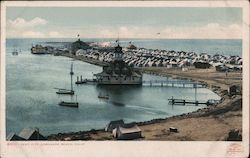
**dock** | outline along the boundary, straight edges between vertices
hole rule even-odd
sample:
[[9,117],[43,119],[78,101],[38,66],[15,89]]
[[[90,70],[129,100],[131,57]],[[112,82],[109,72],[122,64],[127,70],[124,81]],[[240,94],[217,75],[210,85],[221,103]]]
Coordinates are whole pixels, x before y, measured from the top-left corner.
[[170,87],[187,88],[204,88],[207,86],[204,84],[196,83],[194,82],[185,80],[185,81],[180,80],[176,81],[172,80],[152,80],[148,81],[143,81],[143,86],[148,86],[152,87],[153,86]]
[[209,103],[205,102],[193,101],[188,101],[184,99],[168,99],[170,104],[175,105],[181,105],[192,104],[196,105],[196,106],[200,104],[206,105]]
[[170,98],[172,99],[167,99],[169,100],[169,104],[174,105],[183,105],[181,106],[190,105],[196,105],[194,106],[203,105],[211,105],[211,103],[209,101],[205,102],[194,101],[182,99],[178,99]]
[[[205,88],[206,86],[205,84],[195,83],[191,81],[186,81],[178,80],[180,81],[166,80],[152,80],[148,81],[143,81],[142,84],[144,86],[157,87],[161,86],[162,87],[169,87],[186,88]],[[95,84],[98,82],[94,79],[82,79],[82,76],[77,76],[77,81],[74,83],[78,85],[83,84]]]

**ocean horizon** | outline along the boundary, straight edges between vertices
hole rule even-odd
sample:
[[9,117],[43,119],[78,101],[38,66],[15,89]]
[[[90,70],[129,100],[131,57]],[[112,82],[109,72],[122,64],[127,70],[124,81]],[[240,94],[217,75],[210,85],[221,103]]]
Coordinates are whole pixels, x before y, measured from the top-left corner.
[[[158,39],[142,38],[138,39],[134,38],[133,39],[129,38],[124,38],[119,40],[120,45],[125,47],[128,46],[130,42],[136,46],[140,48],[152,49],[169,50],[179,51],[194,52],[199,54],[204,53],[211,54],[209,55],[219,54],[227,56],[242,56],[242,39]],[[73,42],[77,40],[77,38],[6,38],[6,44],[15,47],[20,47],[19,42],[26,43],[30,43],[31,40],[33,44],[41,44],[46,45],[46,42]],[[81,38],[82,41],[87,42],[107,42],[114,43],[118,38]]]

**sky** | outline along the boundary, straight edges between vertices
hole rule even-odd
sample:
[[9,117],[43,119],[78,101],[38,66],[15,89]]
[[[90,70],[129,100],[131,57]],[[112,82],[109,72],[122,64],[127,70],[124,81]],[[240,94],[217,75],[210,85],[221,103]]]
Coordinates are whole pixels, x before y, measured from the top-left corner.
[[242,8],[208,8],[160,7],[77,7],[7,7],[6,14],[6,30],[7,38],[74,38],[79,34],[81,38],[152,38],[175,39],[242,39]]

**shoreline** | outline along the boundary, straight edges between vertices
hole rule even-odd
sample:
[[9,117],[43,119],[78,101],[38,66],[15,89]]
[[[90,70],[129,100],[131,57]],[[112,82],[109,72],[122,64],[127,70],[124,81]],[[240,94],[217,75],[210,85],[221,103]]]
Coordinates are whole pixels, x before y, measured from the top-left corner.
[[[230,114],[227,118],[234,119],[230,117],[232,113],[237,116],[237,127],[231,129],[239,129],[240,132],[242,132],[242,122],[238,122],[242,117],[242,95],[235,95],[231,97],[227,95],[227,88],[231,85],[236,85],[242,87],[242,72],[230,72],[225,79],[225,73],[217,72],[213,69],[192,69],[185,71],[180,70],[182,69],[167,69],[163,67],[145,67],[147,68],[142,68],[142,72],[157,75],[167,76],[175,78],[190,79],[196,82],[199,82],[207,85],[207,88],[211,90],[222,98],[219,104],[199,109],[195,111],[183,114],[165,118],[154,119],[152,120],[140,122],[136,122],[138,126],[142,129],[142,134],[145,137],[141,140],[207,140],[205,139],[195,139],[191,136],[185,136],[185,133],[178,137],[176,134],[172,134],[167,132],[165,127],[162,129],[157,126],[165,125],[169,123],[172,124],[186,122],[195,122],[200,120],[205,121],[218,121],[218,117],[221,115],[223,117]],[[114,140],[110,132],[105,132],[103,127],[103,129],[94,129],[86,131],[52,134],[47,136],[48,140]],[[100,66],[102,65],[96,60],[91,61],[87,59],[83,59],[72,56],[66,55],[62,55],[64,56],[83,61],[92,64]],[[208,133],[212,137],[208,140],[225,140],[226,138],[225,131],[222,136],[220,135],[215,138]],[[183,124],[188,128],[192,128],[192,125],[187,125]],[[156,129],[150,131],[151,128]],[[174,125],[177,126],[178,124]]]

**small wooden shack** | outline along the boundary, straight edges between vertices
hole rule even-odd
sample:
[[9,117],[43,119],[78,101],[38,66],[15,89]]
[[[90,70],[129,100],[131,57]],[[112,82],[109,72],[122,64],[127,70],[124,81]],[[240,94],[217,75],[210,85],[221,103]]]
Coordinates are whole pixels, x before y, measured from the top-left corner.
[[106,126],[105,131],[110,132],[114,131],[112,130],[118,127],[120,126],[118,125],[123,125],[124,123],[125,122],[121,119],[122,120],[118,120],[110,121],[108,125]]
[[113,130],[113,133],[114,137],[118,139],[119,140],[130,140],[137,139],[142,137],[141,134],[141,130],[135,123],[131,123],[129,124],[125,124],[121,125],[117,128]]
[[25,139],[19,136],[12,132],[12,133],[9,134],[6,139],[8,141],[20,141],[25,140]]
[[25,139],[26,140],[46,140],[46,138],[42,135],[40,134],[38,129],[26,128],[25,128],[19,133],[19,137],[21,137]]

